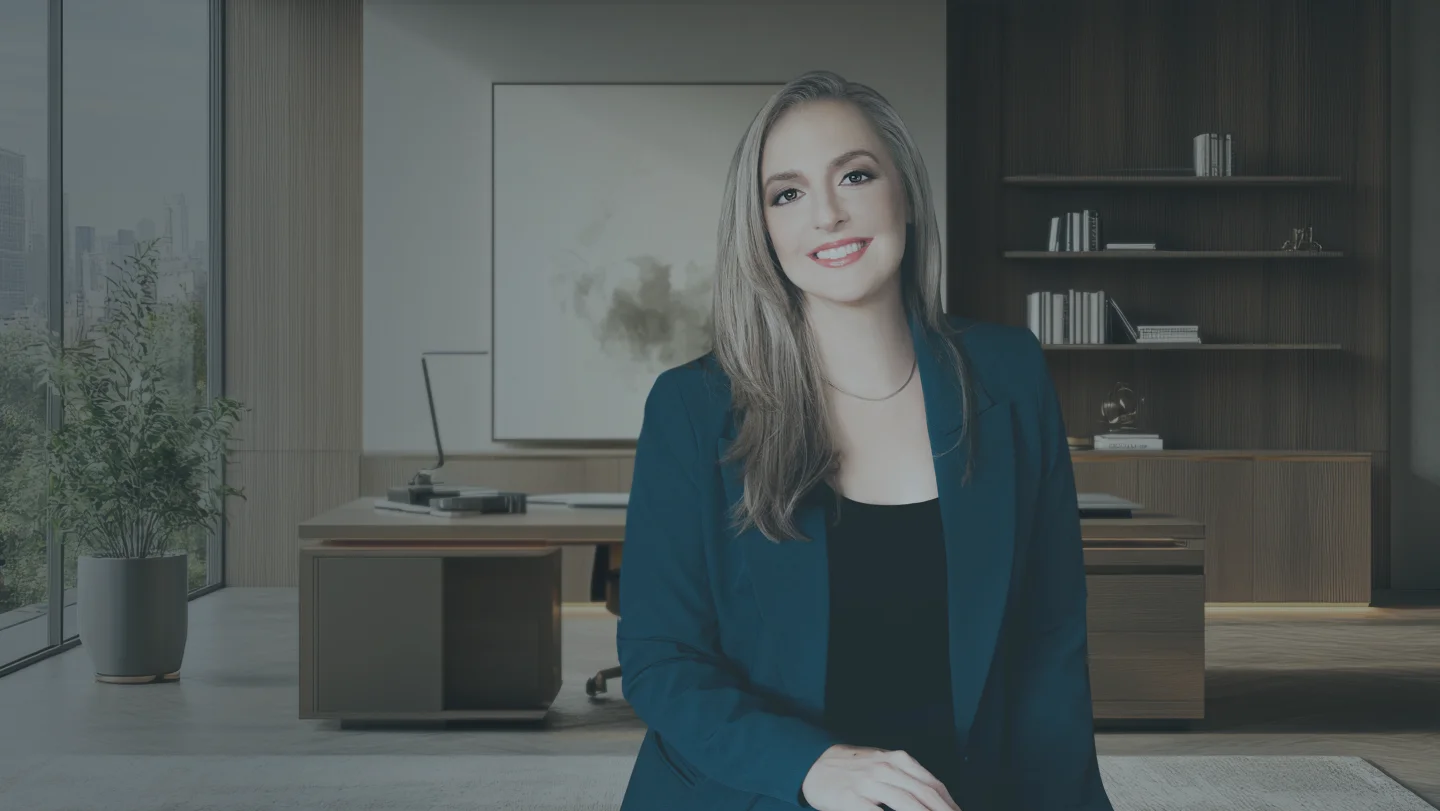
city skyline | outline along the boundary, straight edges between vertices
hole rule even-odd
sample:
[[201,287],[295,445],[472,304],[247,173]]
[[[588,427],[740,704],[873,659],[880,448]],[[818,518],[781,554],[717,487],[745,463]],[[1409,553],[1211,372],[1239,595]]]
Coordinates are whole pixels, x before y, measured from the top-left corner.
[[[73,248],[76,226],[91,226],[97,235],[117,235],[122,230],[139,230],[143,219],[154,221],[157,235],[164,233],[165,201],[183,194],[189,209],[189,243],[208,242],[208,2],[204,0],[135,0],[121,4],[100,0],[66,0],[64,18],[63,136],[64,184],[70,207],[66,240]],[[0,147],[25,156],[24,187],[45,181],[47,170],[47,3],[42,0],[7,0],[0,36]],[[177,225],[174,252],[184,255]]]

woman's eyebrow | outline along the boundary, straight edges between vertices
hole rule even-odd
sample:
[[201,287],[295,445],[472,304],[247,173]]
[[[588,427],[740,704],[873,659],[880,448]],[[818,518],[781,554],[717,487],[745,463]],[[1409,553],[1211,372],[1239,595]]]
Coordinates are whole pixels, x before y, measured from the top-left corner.
[[[854,149],[846,152],[838,156],[830,162],[830,168],[836,168],[857,157],[868,157],[878,163],[878,159],[867,149]],[[792,169],[776,173],[767,178],[762,186],[764,188],[775,182],[799,179],[802,174]]]

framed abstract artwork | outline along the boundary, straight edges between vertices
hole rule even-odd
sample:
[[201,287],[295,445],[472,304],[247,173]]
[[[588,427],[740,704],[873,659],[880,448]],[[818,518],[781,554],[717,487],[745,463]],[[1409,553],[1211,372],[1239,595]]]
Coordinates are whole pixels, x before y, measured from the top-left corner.
[[723,186],[734,150],[757,112],[782,84],[496,84],[492,92],[492,438],[497,441],[626,441],[638,437],[645,400],[658,373],[709,352],[717,230]]

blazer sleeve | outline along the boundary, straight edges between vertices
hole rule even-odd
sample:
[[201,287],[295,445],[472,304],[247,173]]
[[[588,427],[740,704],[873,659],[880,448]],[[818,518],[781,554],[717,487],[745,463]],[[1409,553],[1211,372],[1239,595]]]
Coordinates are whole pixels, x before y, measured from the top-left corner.
[[1032,536],[1029,540],[1023,594],[1017,604],[1025,607],[1023,624],[1017,638],[1014,677],[1010,687],[1011,761],[1017,789],[1016,807],[1036,811],[1113,811],[1099,772],[1094,736],[1092,699],[1088,663],[1086,610],[1087,594],[1076,487],[1063,417],[1041,348],[1031,335],[1035,390],[1038,395],[1040,478]]
[[617,645],[623,675],[622,692],[641,718],[705,775],[729,787],[799,805],[802,784],[813,762],[838,739],[806,720],[779,711],[762,696],[747,689],[743,674],[721,651],[704,545],[707,536],[701,524],[706,496],[700,483],[705,462],[676,380],[662,374],[648,396],[636,453],[626,523]]

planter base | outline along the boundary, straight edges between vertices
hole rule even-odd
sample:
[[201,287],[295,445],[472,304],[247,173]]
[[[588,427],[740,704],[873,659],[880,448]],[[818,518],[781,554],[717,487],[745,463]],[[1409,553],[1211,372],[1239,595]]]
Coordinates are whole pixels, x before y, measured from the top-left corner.
[[95,673],[95,681],[113,684],[143,684],[173,682],[180,680],[179,670],[168,674],[153,676],[111,676]]

